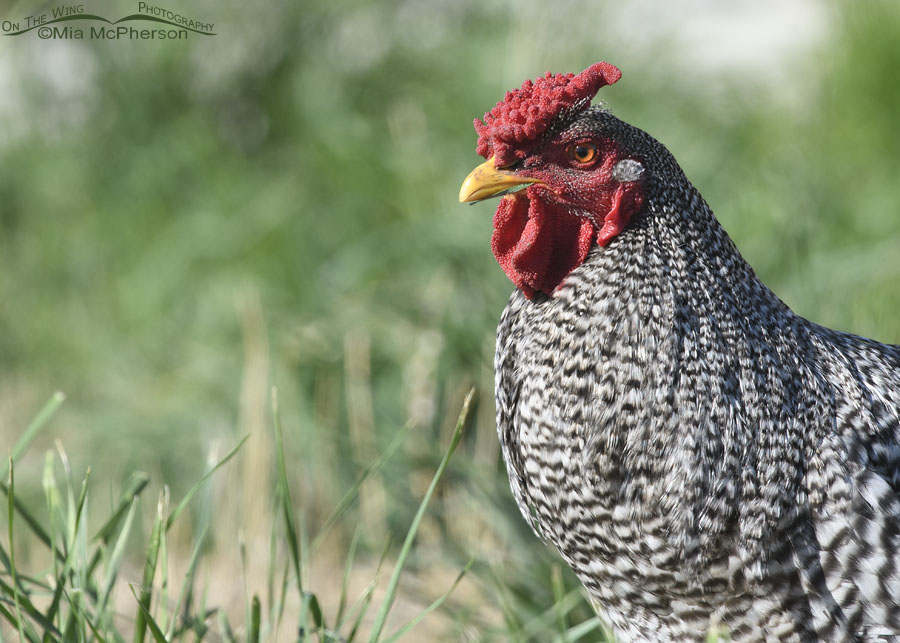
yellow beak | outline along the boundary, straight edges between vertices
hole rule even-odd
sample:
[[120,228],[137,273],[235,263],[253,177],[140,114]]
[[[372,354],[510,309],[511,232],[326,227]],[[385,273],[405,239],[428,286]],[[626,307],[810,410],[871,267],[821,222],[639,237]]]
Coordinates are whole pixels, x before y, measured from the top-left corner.
[[472,171],[465,179],[460,189],[459,198],[460,203],[480,201],[487,198],[504,194],[517,186],[538,183],[538,179],[519,176],[513,172],[496,168],[494,164],[494,158],[492,157]]

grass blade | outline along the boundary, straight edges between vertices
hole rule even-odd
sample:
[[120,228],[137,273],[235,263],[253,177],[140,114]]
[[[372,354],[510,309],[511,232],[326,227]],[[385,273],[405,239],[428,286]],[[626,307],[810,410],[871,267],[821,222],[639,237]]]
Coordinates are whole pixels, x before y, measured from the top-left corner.
[[24,642],[25,636],[22,616],[20,608],[18,584],[15,556],[14,523],[15,506],[14,497],[15,484],[13,460],[11,454],[8,458],[8,481],[7,502],[8,524],[8,533],[10,568],[13,585],[13,597],[15,613],[15,623],[20,639]]
[[301,561],[294,510],[287,477],[284,453],[284,447],[283,434],[278,409],[277,390],[273,386],[272,393],[273,423],[276,442],[276,452],[278,472],[278,482],[282,512],[284,519],[293,570],[299,590],[302,595],[303,587],[301,569]]
[[[92,542],[100,541],[101,546],[96,548],[87,567],[87,575],[91,578],[100,560],[104,547],[108,545],[122,516],[128,511],[148,484],[150,479],[149,475],[143,472],[134,472],[129,477],[121,494],[112,515],[91,539]],[[55,596],[54,604],[58,603],[59,597]]]
[[[68,465],[65,461],[67,472],[67,491],[69,511],[67,518],[70,542],[67,552],[66,566],[69,571],[72,586],[71,601],[78,633],[86,633],[90,624],[90,619],[87,613],[87,598],[91,590],[91,579],[86,575],[87,549],[87,533],[83,518],[86,513],[85,509],[88,497],[88,486],[91,469],[87,469],[77,501],[72,492],[73,483]],[[63,454],[61,446],[58,442],[58,450]]]
[[229,622],[227,616],[224,612],[219,612],[218,616],[221,635],[223,639],[227,643],[238,643]]
[[95,638],[100,643],[105,643],[105,639],[102,635],[87,616],[87,614],[84,620],[86,625],[91,631]]
[[101,590],[100,597],[97,603],[96,611],[101,614],[105,609],[110,594],[118,574],[119,569],[138,504],[138,499],[134,498],[124,524],[107,565],[107,573]]
[[[0,614],[15,628],[19,629],[20,624],[18,620],[14,614],[5,608],[1,602],[0,605]],[[22,638],[23,634],[19,633],[20,641],[26,640]],[[2,639],[2,630],[0,630],[0,639]]]
[[345,567],[337,611],[334,621],[336,625],[342,622],[347,599],[349,582],[356,551],[362,528],[359,524],[354,532],[346,558]]
[[38,434],[46,426],[62,404],[65,399],[65,395],[61,392],[57,391],[52,395],[50,399],[38,413],[25,430],[10,452],[9,460],[0,465],[0,479],[5,479],[9,470],[10,465],[17,462],[21,456],[27,449]]
[[197,538],[196,543],[192,552],[181,590],[172,611],[172,620],[169,631],[167,633],[167,638],[171,639],[174,635],[179,615],[193,587],[197,567],[201,553],[205,544],[208,527],[204,526]]
[[330,530],[351,505],[358,495],[360,489],[367,479],[379,471],[382,467],[393,455],[397,448],[407,439],[409,432],[409,425],[405,425],[403,429],[397,432],[388,445],[375,460],[362,471],[353,485],[344,495],[338,503],[335,508],[324,522],[319,532],[310,546],[310,552],[316,551],[319,545],[323,542]]
[[[144,588],[141,589],[141,597],[139,598],[132,584],[129,584],[129,587],[136,600],[138,601],[139,611],[146,625],[150,630],[156,643],[167,643],[167,639],[143,602],[144,594]],[[144,634],[141,634],[141,639],[143,639]]]
[[[552,627],[554,620],[559,624],[559,613],[567,614],[584,601],[581,588],[574,588],[558,599],[554,599],[554,604],[549,608],[528,621],[522,626],[520,635],[527,640],[534,638],[548,628]],[[560,631],[565,632],[567,628],[561,628]]]
[[430,604],[428,607],[386,639],[383,639],[382,643],[393,643],[413,628],[430,613],[441,606],[452,593],[473,564],[475,558],[472,558],[460,572],[448,590],[441,596]]
[[602,620],[598,617],[594,617],[586,621],[570,628],[553,639],[551,643],[563,643],[566,641],[574,641],[598,629],[603,630],[604,625]]
[[300,626],[302,631],[306,631],[306,620],[307,616],[311,616],[315,627],[314,632],[321,637],[323,630],[327,629],[324,620],[319,602],[317,596],[313,593],[307,592],[302,595],[302,616]]
[[135,621],[134,643],[143,643],[145,637],[148,620],[153,587],[153,581],[157,565],[162,530],[164,524],[162,506],[163,508],[163,496],[161,492],[156,519],[153,525],[148,546],[142,581],[140,596],[138,600],[138,610]]
[[260,603],[258,595],[254,594],[251,603],[251,611],[250,628],[248,634],[248,643],[259,643],[260,637]]
[[[368,585],[361,596],[348,611],[348,615],[358,608],[358,613],[350,633],[346,640],[350,641],[354,641],[371,602],[376,587],[380,581],[382,569],[391,545],[391,537],[390,534],[386,540],[373,580]],[[339,623],[336,628],[340,629]]]
[[249,433],[220,461],[198,480],[179,503],[169,516],[166,522],[166,530],[168,530],[177,519],[193,497],[206,481],[219,469],[235,456],[249,438]]
[[[19,607],[36,623],[41,626],[46,634],[60,635],[58,630],[33,604],[21,586],[23,575],[17,572],[17,576],[20,586],[18,590]],[[8,596],[13,596],[14,588],[0,579],[0,595],[3,601],[8,601]]]
[[275,624],[275,635],[274,640],[279,640],[278,635],[284,615],[287,595],[288,581],[290,572],[286,565],[283,570],[280,588],[279,598],[277,603],[272,609],[275,614],[274,620]]
[[[66,574],[65,557],[55,546],[57,535],[62,532],[59,526],[62,522],[61,513],[61,497],[56,482],[54,472],[55,459],[52,451],[48,451],[45,455],[44,467],[42,477],[42,484],[48,512],[50,533],[46,539],[46,544],[55,554],[52,558],[55,588],[51,604],[47,612],[47,616],[51,621],[56,619],[66,582]],[[57,625],[61,630],[63,626],[61,616]],[[59,571],[61,562],[63,567],[63,571]]]
[[[160,573],[160,598],[158,602],[158,607],[156,619],[161,629],[167,629],[168,610],[168,551],[167,547],[168,537],[168,527],[161,528],[160,539],[159,567]],[[160,514],[164,515],[168,512],[170,495],[168,486],[164,484],[163,491],[164,500]]]
[[[0,542],[0,563],[7,569],[7,573],[11,575],[12,563],[7,552]],[[23,581],[23,575],[19,574],[17,584],[20,592],[25,592],[25,589]],[[0,596],[10,595],[12,594],[0,594]]]
[[34,534],[45,546],[54,550],[59,559],[63,559],[64,555],[53,547],[50,536],[33,515],[11,493],[9,488],[5,483],[0,483],[0,492],[4,493],[13,504],[15,510],[24,521]]
[[[91,539],[93,541],[101,541],[107,545],[115,532],[119,520],[129,511],[133,501],[144,489],[150,481],[150,476],[143,472],[138,471],[132,473],[126,482],[112,515],[103,525]],[[93,564],[90,569],[93,571]]]
[[496,571],[492,569],[492,574],[494,583],[500,602],[500,606],[503,612],[504,622],[506,626],[507,634],[511,641],[519,642],[526,640],[512,601],[509,590],[501,578]]
[[551,583],[554,600],[554,609],[559,630],[563,637],[563,643],[569,643],[569,639],[564,637],[566,637],[566,633],[569,628],[566,616],[566,611],[562,608],[561,603],[564,596],[565,589],[563,585],[561,571],[558,564],[554,564],[551,570]]
[[435,473],[410,527],[400,552],[393,572],[388,584],[386,595],[376,616],[371,635],[369,639],[370,643],[376,643],[385,625],[388,614],[393,604],[405,562],[409,555],[414,539],[434,491],[447,466],[452,455],[462,436],[463,429],[467,421],[472,401],[474,397],[475,389],[471,389],[465,399],[452,438],[445,454]]

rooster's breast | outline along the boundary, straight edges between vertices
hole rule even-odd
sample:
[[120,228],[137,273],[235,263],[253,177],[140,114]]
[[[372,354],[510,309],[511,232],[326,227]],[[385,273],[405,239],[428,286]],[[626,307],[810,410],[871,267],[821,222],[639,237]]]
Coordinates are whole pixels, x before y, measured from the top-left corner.
[[[665,501],[669,457],[662,417],[672,397],[670,372],[674,365],[666,357],[667,328],[659,304],[651,301],[611,266],[618,262],[613,248],[597,248],[551,297],[540,295],[531,301],[516,291],[505,310],[499,327],[495,365],[498,430],[512,489],[523,515],[538,535],[555,545],[589,589],[609,609],[619,602],[641,604],[650,612],[672,610],[670,598],[690,594],[682,561],[665,540],[671,531],[670,512]],[[704,573],[708,591],[725,572],[714,565]]]

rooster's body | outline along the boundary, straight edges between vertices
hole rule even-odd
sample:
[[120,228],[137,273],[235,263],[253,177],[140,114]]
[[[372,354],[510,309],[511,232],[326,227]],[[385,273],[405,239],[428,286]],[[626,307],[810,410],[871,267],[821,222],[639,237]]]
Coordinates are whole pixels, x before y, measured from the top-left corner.
[[[703,200],[662,144],[597,107],[588,109],[583,96],[619,77],[584,82],[585,73],[559,82],[562,107],[545,98],[554,87],[507,95],[506,103],[530,100],[553,113],[535,137],[502,128],[512,117],[498,105],[481,126],[480,150],[497,168],[490,190],[528,184],[527,191],[505,196],[495,217],[494,252],[517,286],[499,324],[495,364],[498,429],[514,496],[535,532],[555,546],[584,583],[622,641],[701,641],[716,626],[738,641],[900,641],[900,348],[823,328],[796,315],[757,279]],[[569,150],[567,163],[556,148]]]

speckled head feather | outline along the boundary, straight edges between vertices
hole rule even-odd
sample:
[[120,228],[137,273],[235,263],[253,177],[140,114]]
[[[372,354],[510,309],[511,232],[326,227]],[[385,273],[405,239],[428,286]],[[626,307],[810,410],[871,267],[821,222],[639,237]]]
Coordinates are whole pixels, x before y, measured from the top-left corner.
[[534,81],[526,80],[521,88],[507,92],[505,98],[486,114],[483,122],[475,118],[474,126],[478,134],[477,153],[485,158],[495,157],[495,165],[499,167],[509,165],[524,157],[523,142],[537,139],[561,112],[573,115],[586,109],[600,88],[616,83],[621,78],[621,71],[610,63],[598,62],[576,75],[572,73],[555,75],[550,72]]

